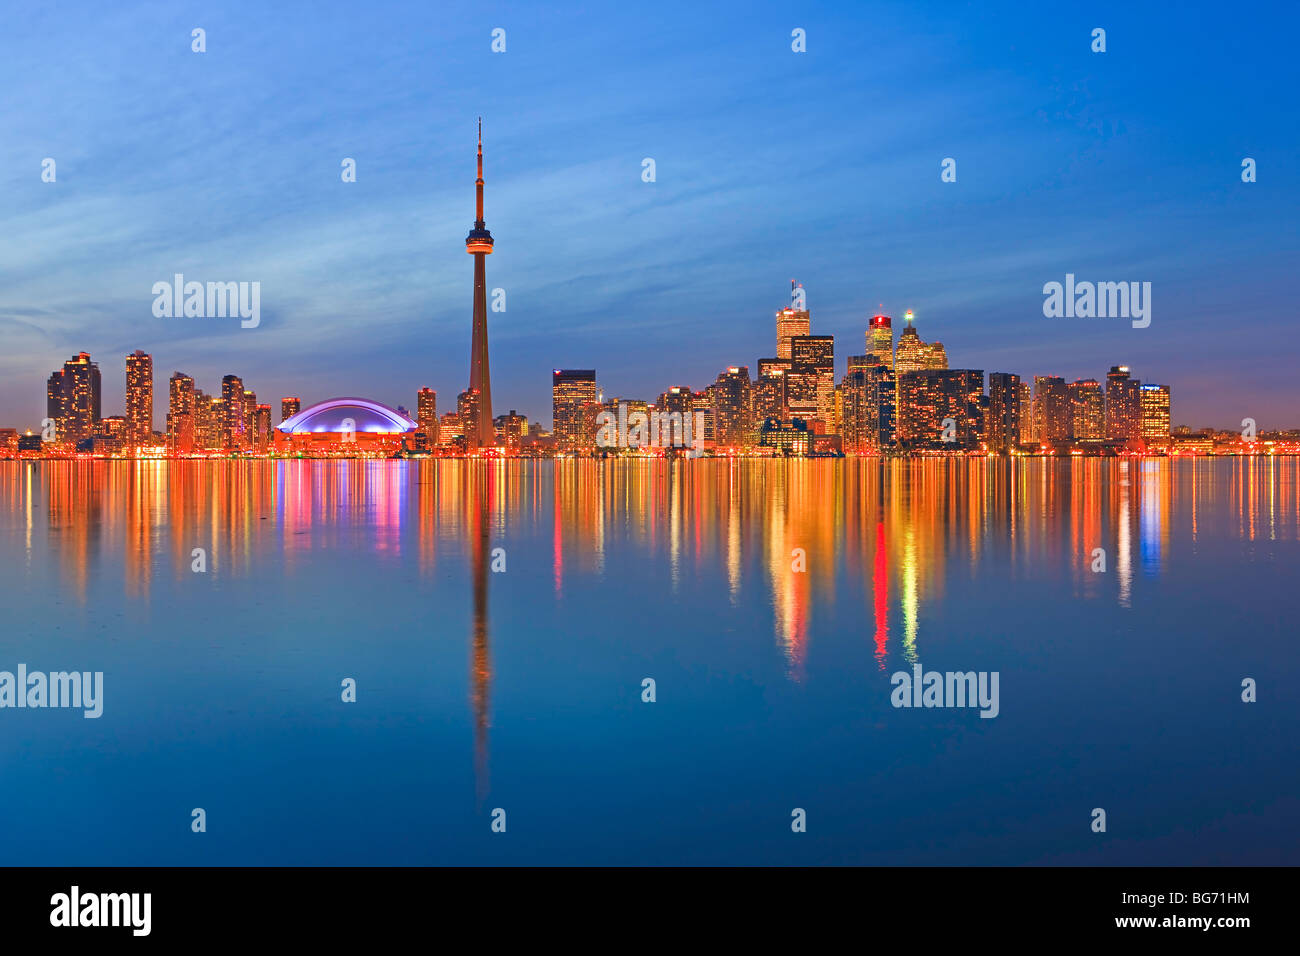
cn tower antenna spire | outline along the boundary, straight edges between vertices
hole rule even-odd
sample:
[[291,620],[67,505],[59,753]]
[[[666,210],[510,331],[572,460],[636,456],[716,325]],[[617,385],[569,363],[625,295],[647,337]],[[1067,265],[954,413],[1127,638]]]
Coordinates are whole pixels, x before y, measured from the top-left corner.
[[481,226],[484,221],[483,194],[484,183],[483,176],[482,131],[481,117],[479,117],[478,124],[477,174],[476,185],[476,222]]

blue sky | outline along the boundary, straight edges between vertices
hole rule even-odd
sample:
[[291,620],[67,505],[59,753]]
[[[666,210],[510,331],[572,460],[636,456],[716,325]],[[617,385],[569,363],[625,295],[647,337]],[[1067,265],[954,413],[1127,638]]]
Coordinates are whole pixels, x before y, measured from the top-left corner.
[[[786,302],[791,277],[805,284],[815,332],[836,335],[837,370],[862,350],[867,316],[914,309],[922,338],[945,342],[952,367],[1098,378],[1114,363],[1173,388],[1174,422],[1230,427],[1249,415],[1265,427],[1300,426],[1296,379],[1298,147],[1294,5],[1132,7],[1128,4],[682,4],[164,3],[27,7],[0,34],[0,426],[35,427],[44,413],[44,378],[74,351],[90,351],[104,374],[104,415],[121,413],[125,354],[140,347],[155,355],[156,427],[162,428],[168,375],[184,369],[211,393],[233,371],[264,400],[360,395],[413,408],[418,387],[435,387],[444,410],[467,383],[473,262],[462,245],[473,218],[474,122],[484,116],[488,225],[496,239],[487,285],[506,289],[507,311],[490,315],[494,405],[549,423],[552,367],[595,367],[605,394],[652,399],[671,383],[704,387],[722,368],[774,354],[774,310]],[[237,320],[154,318],[152,284],[179,272],[198,280],[261,282],[262,325],[242,330]],[[1042,286],[1070,272],[1084,280],[1152,282],[1152,325],[1137,330],[1121,319],[1044,319]],[[1241,183],[1242,157],[1258,161],[1258,182]],[[357,183],[340,182],[342,158],[357,160]],[[1092,28],[1107,30],[1107,52],[1090,52]],[[957,182],[939,181],[944,157],[957,159]],[[191,52],[192,28],[206,29],[207,53]],[[807,53],[791,52],[793,28],[807,30]],[[655,158],[657,182],[641,182],[642,158]],[[506,29],[506,53],[491,52],[491,30]],[[56,159],[57,182],[41,182],[43,158]]]

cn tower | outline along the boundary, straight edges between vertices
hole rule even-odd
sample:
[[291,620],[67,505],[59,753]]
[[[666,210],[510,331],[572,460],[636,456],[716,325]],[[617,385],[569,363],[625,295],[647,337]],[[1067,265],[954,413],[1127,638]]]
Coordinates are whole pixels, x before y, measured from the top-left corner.
[[492,409],[488,347],[485,275],[485,256],[493,251],[493,239],[485,224],[483,190],[484,190],[481,122],[479,118],[476,193],[476,221],[466,240],[466,252],[474,256],[475,266],[471,362],[469,391],[478,395],[475,405],[477,421],[465,423],[465,440],[468,448],[489,448],[495,445]]

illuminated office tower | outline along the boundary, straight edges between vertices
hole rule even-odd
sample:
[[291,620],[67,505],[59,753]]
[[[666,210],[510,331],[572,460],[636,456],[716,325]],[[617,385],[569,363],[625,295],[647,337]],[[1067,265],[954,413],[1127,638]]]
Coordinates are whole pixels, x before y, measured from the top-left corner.
[[[661,447],[681,444],[685,442],[685,430],[688,422],[693,430],[696,423],[691,417],[694,405],[694,393],[688,386],[673,386],[660,395],[649,411],[651,415],[650,441]],[[692,441],[696,436],[692,430]],[[703,434],[697,436],[703,441]]]
[[47,416],[55,422],[55,442],[72,444],[93,436],[101,417],[101,381],[98,367],[84,351],[64,362],[63,367],[51,374],[47,382]]
[[848,360],[848,370],[841,383],[842,405],[842,425],[841,434],[843,451],[848,454],[862,455],[871,453],[873,444],[870,439],[872,417],[867,402],[867,377],[864,364],[854,361],[863,357],[851,356]]
[[140,349],[126,357],[126,410],[125,414],[126,426],[125,445],[136,447],[153,444],[153,374],[152,357]]
[[771,419],[784,420],[787,416],[786,376],[793,364],[789,359],[765,358],[757,361],[757,377],[754,383],[754,410],[756,424],[760,425],[764,420]]
[[437,412],[437,394],[435,390],[426,387],[420,389],[417,394],[417,420],[421,432],[425,433],[427,443],[431,446],[437,445],[439,441],[439,424]]
[[226,446],[226,403],[220,395],[209,396],[196,389],[196,443],[205,450],[223,450]]
[[886,315],[878,314],[871,318],[869,327],[866,333],[866,351],[868,356],[874,356],[879,362],[892,370],[894,365],[892,318]]
[[791,338],[791,358],[792,366],[787,387],[789,396],[791,415],[809,421],[820,421],[823,431],[834,426],[834,341],[831,335],[804,335]]
[[272,426],[272,413],[271,404],[256,404],[254,423],[255,448],[260,455],[269,452],[272,440],[271,430]]
[[875,411],[879,449],[883,451],[895,448],[897,444],[897,385],[895,369],[882,365],[873,365],[866,369],[869,389],[868,399]]
[[466,252],[474,256],[475,268],[470,381],[468,391],[474,394],[473,400],[466,404],[474,417],[463,420],[467,450],[495,446],[490,378],[487,324],[485,257],[493,251],[494,240],[484,224],[484,191],[482,140],[480,118],[477,160],[476,197],[476,221],[466,240]]
[[193,406],[194,432],[193,451],[209,450],[215,446],[211,443],[215,432],[219,444],[221,428],[220,421],[213,412],[214,399],[196,385],[193,389]]
[[[514,452],[518,451],[524,438],[529,434],[527,416],[518,414],[515,409],[511,409],[508,414],[498,416],[495,421],[495,430],[500,436],[507,451]],[[629,402],[629,407],[634,403]],[[641,407],[646,404],[641,402]]]
[[925,347],[914,327],[909,323],[904,328],[900,335],[895,355],[895,372],[900,377],[909,373],[922,370],[926,367],[925,362]]
[[710,443],[714,442],[716,433],[713,409],[713,401],[710,389],[692,393],[690,406],[693,426],[693,439],[694,437],[694,423],[703,422],[703,441]]
[[1141,438],[1140,380],[1131,379],[1128,366],[1113,366],[1108,373],[1105,399],[1106,439],[1127,443]]
[[1077,441],[1097,441],[1105,438],[1105,415],[1104,394],[1100,383],[1093,379],[1081,379],[1069,384],[1068,389],[1070,397],[1072,416],[1072,436]]
[[807,336],[810,332],[810,314],[806,307],[803,287],[792,280],[791,285],[792,302],[790,306],[776,313],[777,341],[777,358],[788,360],[792,358],[792,349],[791,340],[797,336]]
[[462,438],[462,423],[456,411],[448,411],[441,416],[439,420],[438,445],[445,446],[453,444],[458,439]]
[[466,451],[472,451],[477,447],[491,447],[473,444],[481,440],[481,430],[478,424],[480,420],[480,407],[479,392],[475,389],[470,388],[463,391],[457,396],[457,417],[460,423],[462,442]]
[[126,416],[110,416],[100,420],[94,432],[94,437],[100,437],[113,440],[120,444],[125,440],[127,433]]
[[[611,417],[609,421],[614,427],[614,433],[606,432],[603,439],[607,444],[603,447],[614,448],[620,447],[624,437],[629,448],[641,447],[640,436],[637,430],[637,422],[633,417],[638,414],[645,415],[644,422],[646,429],[646,446],[650,444],[650,404],[643,400],[620,397],[612,397],[600,403],[596,411],[598,416],[603,412],[608,412]],[[626,424],[626,436],[620,429]],[[598,421],[597,432],[599,437],[601,426]]]
[[873,355],[849,357],[849,370],[841,384],[843,407],[842,435],[844,451],[860,455],[878,455],[895,445],[895,415],[896,385],[892,369],[881,363]]
[[1020,377],[1012,373],[989,373],[988,414],[986,425],[986,437],[988,451],[1005,454],[1015,450],[1020,442]]
[[256,450],[257,440],[257,412],[258,404],[254,390],[244,389],[244,405],[245,427],[244,451]]
[[194,451],[196,439],[196,392],[193,378],[181,372],[175,372],[169,381],[169,402],[166,422],[167,434],[167,449],[170,454],[188,454]]
[[785,376],[785,409],[787,417],[791,420],[798,420],[808,424],[817,421],[819,416],[818,403],[818,387],[819,371],[813,366],[800,365],[793,367]]
[[598,401],[595,369],[554,369],[552,382],[553,418],[552,434],[555,438],[557,451],[576,453],[591,451],[594,446],[594,415]]
[[[982,370],[927,369],[901,374],[898,378],[899,408],[899,442],[911,448],[956,451],[969,450],[977,446],[983,426],[981,404],[984,377]],[[952,419],[954,441],[943,441],[946,419]]]
[[244,448],[247,431],[247,419],[244,403],[244,392],[242,380],[238,376],[231,374],[223,377],[221,395],[222,407],[222,435],[221,446],[228,451],[236,451]]
[[925,370],[947,370],[946,352],[942,343],[926,343],[921,340],[912,321],[912,314],[910,310],[905,316],[907,324],[900,336],[895,354],[893,367],[897,377],[909,372]]
[[1032,395],[1031,387],[1029,383],[1021,381],[1018,387],[1020,432],[1020,440],[1022,444],[1036,444],[1039,439],[1034,423]]
[[720,449],[742,450],[751,447],[755,441],[753,391],[747,365],[729,368],[718,376],[711,390],[711,405],[714,425],[715,445]]
[[294,415],[298,414],[301,410],[301,402],[299,397],[285,397],[281,399],[281,422],[285,421]]
[[693,393],[688,386],[673,386],[660,395],[655,405],[656,410],[669,414],[679,414],[685,419],[692,409]]
[[1055,376],[1034,376],[1034,398],[1035,430],[1041,443],[1053,443],[1067,441],[1071,437],[1072,409],[1069,392],[1063,378]]
[[1168,385],[1149,383],[1140,385],[1140,409],[1141,419],[1140,430],[1141,436],[1148,446],[1168,446],[1171,440],[1170,415],[1170,390]]

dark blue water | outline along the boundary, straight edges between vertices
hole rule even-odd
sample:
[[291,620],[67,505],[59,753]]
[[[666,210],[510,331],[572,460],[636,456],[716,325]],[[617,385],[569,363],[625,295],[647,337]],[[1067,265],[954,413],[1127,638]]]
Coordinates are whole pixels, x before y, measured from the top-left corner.
[[[1295,459],[1261,459],[1086,461],[508,462],[0,462],[0,563],[4,612],[0,669],[103,671],[105,703],[99,720],[68,709],[0,709],[0,859],[9,864],[811,864],[1300,864],[1296,623],[1300,609],[1300,470]],[[938,671],[997,671],[1000,714],[988,720],[972,708],[893,708],[890,675],[916,664]],[[1241,701],[1245,677],[1258,682],[1258,702]],[[207,832],[191,831],[192,809],[206,810]],[[1107,811],[1106,833],[1091,831],[1093,808]],[[807,832],[791,832],[793,809],[806,811]],[[1093,548],[1106,549],[1107,571],[1093,573]],[[356,703],[341,700],[343,679],[356,680]],[[506,832],[491,832],[493,809],[505,810]],[[656,702],[642,702],[642,679],[655,680]],[[193,548],[205,549],[207,571],[193,572]]]

